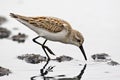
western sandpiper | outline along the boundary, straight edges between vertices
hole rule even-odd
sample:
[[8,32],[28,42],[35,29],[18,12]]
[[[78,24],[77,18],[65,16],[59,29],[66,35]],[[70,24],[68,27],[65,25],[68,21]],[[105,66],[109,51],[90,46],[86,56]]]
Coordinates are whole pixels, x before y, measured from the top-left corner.
[[[13,19],[14,18],[34,31],[40,36],[38,36],[36,37],[32,40],[36,43],[42,46],[42,47],[48,58],[49,60],[50,58],[46,51],[47,49],[49,53],[55,55],[47,46],[45,46],[46,41],[48,40],[61,42],[67,44],[71,44],[79,47],[81,51],[82,52],[85,59],[86,61],[87,59],[87,58],[84,50],[82,45],[84,41],[84,39],[82,35],[79,31],[72,29],[71,25],[66,21],[63,20],[55,17],[43,17],[45,16],[39,17],[28,17],[12,13],[10,13],[10,15]],[[39,38],[40,37],[46,38],[45,39],[45,40],[43,44],[40,43],[35,40]]]

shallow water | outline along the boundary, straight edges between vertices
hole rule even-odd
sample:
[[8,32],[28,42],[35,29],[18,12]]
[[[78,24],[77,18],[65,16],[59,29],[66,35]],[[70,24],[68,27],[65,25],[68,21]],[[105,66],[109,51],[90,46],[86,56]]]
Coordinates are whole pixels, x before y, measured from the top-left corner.
[[[53,65],[55,66],[50,66],[49,63],[51,61],[47,61],[43,67],[43,68],[40,69],[40,75],[39,76],[35,76],[31,77],[31,80],[38,80],[35,78],[40,78],[44,80],[80,80],[82,78],[82,74],[83,75],[85,70],[87,66],[87,64],[81,65],[77,65],[79,66],[73,67],[72,65],[68,64],[69,65],[65,64],[67,65],[65,68],[63,64],[61,67],[60,66],[59,64],[59,66],[55,65],[57,66]],[[75,71],[78,71],[78,75],[77,73],[75,77],[74,73]],[[59,69],[56,69],[55,69],[56,73],[55,71],[54,73],[54,68],[57,68],[58,66],[59,68]],[[53,74],[49,75],[50,71],[52,73]],[[61,70],[60,68],[62,68],[65,70]],[[49,66],[48,67],[48,68],[45,67]],[[66,74],[64,73],[67,72]],[[77,69],[79,70],[76,70]]]
[[[17,59],[17,56],[20,55],[22,54],[20,53],[25,53],[26,51],[25,52],[21,51],[25,49],[22,47],[23,44],[19,44],[15,42],[12,42],[4,40],[2,41],[10,44],[13,45],[11,50],[8,49],[8,51],[3,49],[0,58],[0,62],[1,66],[2,66],[11,70],[12,73],[7,76],[0,77],[0,80],[112,80],[114,76],[114,80],[119,80],[120,78],[120,65],[113,66],[109,65],[105,62],[96,62],[92,60],[85,61],[79,60],[74,59],[70,61],[66,61],[60,62],[53,60],[48,61],[44,61],[38,64],[33,64],[27,63],[24,61]],[[17,46],[15,47],[19,46],[20,48],[15,48],[17,49],[15,51],[13,46]],[[25,44],[24,44],[27,48],[26,42]],[[6,48],[4,45],[2,48]],[[8,45],[7,47],[11,47],[11,46]],[[8,53],[9,50],[9,55]],[[21,47],[20,46],[21,45]]]
[[39,64],[31,64],[27,63],[27,64],[22,61],[22,63],[20,60],[20,63],[19,68],[17,65],[16,68],[12,68],[10,69],[14,72],[8,76],[5,76],[1,77],[0,76],[1,80],[10,80],[8,79],[13,80],[112,80],[114,77],[114,80],[119,80],[120,78],[120,68],[119,64],[118,66],[111,66],[107,64],[104,62],[84,62],[76,60],[71,60],[73,61],[60,62],[60,63],[55,61],[51,61],[43,62]]
[[[42,69],[41,67],[39,74],[35,75],[31,77],[31,80],[102,80],[100,79],[105,80],[111,80],[112,76],[113,78],[114,76],[115,80],[119,80],[120,76],[119,78],[120,75],[118,74],[117,74],[118,72],[119,74],[120,70],[115,73],[114,69],[115,70],[118,69],[119,66],[115,66],[113,70],[113,66],[106,65],[105,63],[96,63],[92,62],[94,63],[79,64],[79,62],[77,61],[65,62],[58,64],[56,64],[56,65],[49,61],[49,62],[44,65]],[[49,70],[51,67],[52,69],[51,68],[50,73]],[[52,73],[51,71],[52,70]]]

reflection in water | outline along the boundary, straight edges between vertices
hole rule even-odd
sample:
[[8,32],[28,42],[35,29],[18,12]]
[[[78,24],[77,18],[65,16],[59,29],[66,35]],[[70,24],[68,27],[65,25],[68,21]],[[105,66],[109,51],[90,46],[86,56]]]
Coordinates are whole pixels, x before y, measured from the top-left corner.
[[[54,77],[48,76],[46,76],[48,73],[53,71],[53,68],[56,66],[50,66],[46,69],[45,69],[49,63],[49,61],[46,62],[46,63],[40,71],[41,75],[40,73],[40,76],[35,76],[31,77],[31,80],[37,80],[34,78],[41,77],[42,77],[43,80],[81,80],[82,76],[83,75],[85,70],[87,66],[87,64],[84,64],[83,68],[82,69],[78,75],[72,78],[65,77],[65,75],[58,75]],[[57,77],[57,78],[56,79],[56,77]]]

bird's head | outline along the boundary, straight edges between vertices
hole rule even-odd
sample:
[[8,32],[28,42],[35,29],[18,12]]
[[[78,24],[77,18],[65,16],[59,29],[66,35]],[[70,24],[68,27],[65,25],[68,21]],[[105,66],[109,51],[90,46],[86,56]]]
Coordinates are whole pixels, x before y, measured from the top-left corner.
[[71,37],[71,42],[70,40],[71,44],[78,46],[83,54],[83,55],[86,61],[87,59],[87,58],[85,54],[85,52],[82,45],[84,41],[84,37],[83,36],[79,31],[73,30],[72,29],[71,35],[70,39]]
[[78,47],[82,45],[84,41],[84,39],[82,35],[79,31],[73,30],[72,31],[70,37],[71,42],[70,40],[71,44],[78,46]]

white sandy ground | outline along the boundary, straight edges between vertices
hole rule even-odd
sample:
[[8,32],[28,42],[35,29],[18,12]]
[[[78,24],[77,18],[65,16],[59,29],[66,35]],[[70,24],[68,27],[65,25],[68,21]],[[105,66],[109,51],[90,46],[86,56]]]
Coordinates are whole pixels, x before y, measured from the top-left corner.
[[[23,61],[17,60],[15,56],[28,53],[35,53],[43,55],[45,55],[40,46],[32,42],[32,38],[33,38],[38,35],[37,34],[15,20],[9,17],[9,13],[11,12],[16,13],[23,15],[34,16],[53,16],[61,18],[66,20],[71,23],[72,26],[76,29],[82,32],[85,37],[85,41],[84,46],[86,53],[88,57],[87,67],[83,76],[81,80],[119,80],[120,78],[120,66],[111,66],[107,65],[104,63],[95,63],[91,60],[90,56],[93,54],[100,53],[104,52],[110,54],[113,60],[120,62],[120,55],[119,51],[120,45],[120,26],[120,4],[119,6],[120,2],[119,0],[75,0],[77,1],[71,0],[40,0],[9,0],[1,0],[0,3],[0,14],[1,16],[5,16],[8,20],[9,21],[1,26],[5,27],[12,31],[12,35],[21,32],[28,34],[29,36],[25,43],[23,44],[19,44],[16,42],[10,41],[12,40],[4,39],[0,40],[0,66],[2,66],[6,68],[9,68],[13,73],[8,76],[0,77],[0,80],[30,80],[30,76],[31,77],[35,75],[39,75],[39,71],[45,63],[39,64],[30,64],[26,63]],[[53,76],[55,75],[64,73],[68,75],[68,77],[76,76],[80,71],[82,66],[78,66],[78,64],[84,64],[84,59],[79,49],[74,46],[51,42],[52,41],[48,41],[47,45],[54,51],[57,56],[65,54],[70,56],[80,61],[65,62],[61,63],[53,62],[51,62],[51,64],[56,66],[54,70],[54,71],[55,72],[48,74]],[[12,30],[15,26],[19,28],[19,30],[14,31]],[[54,58],[54,55],[50,57]],[[39,41],[41,42],[41,38]]]

